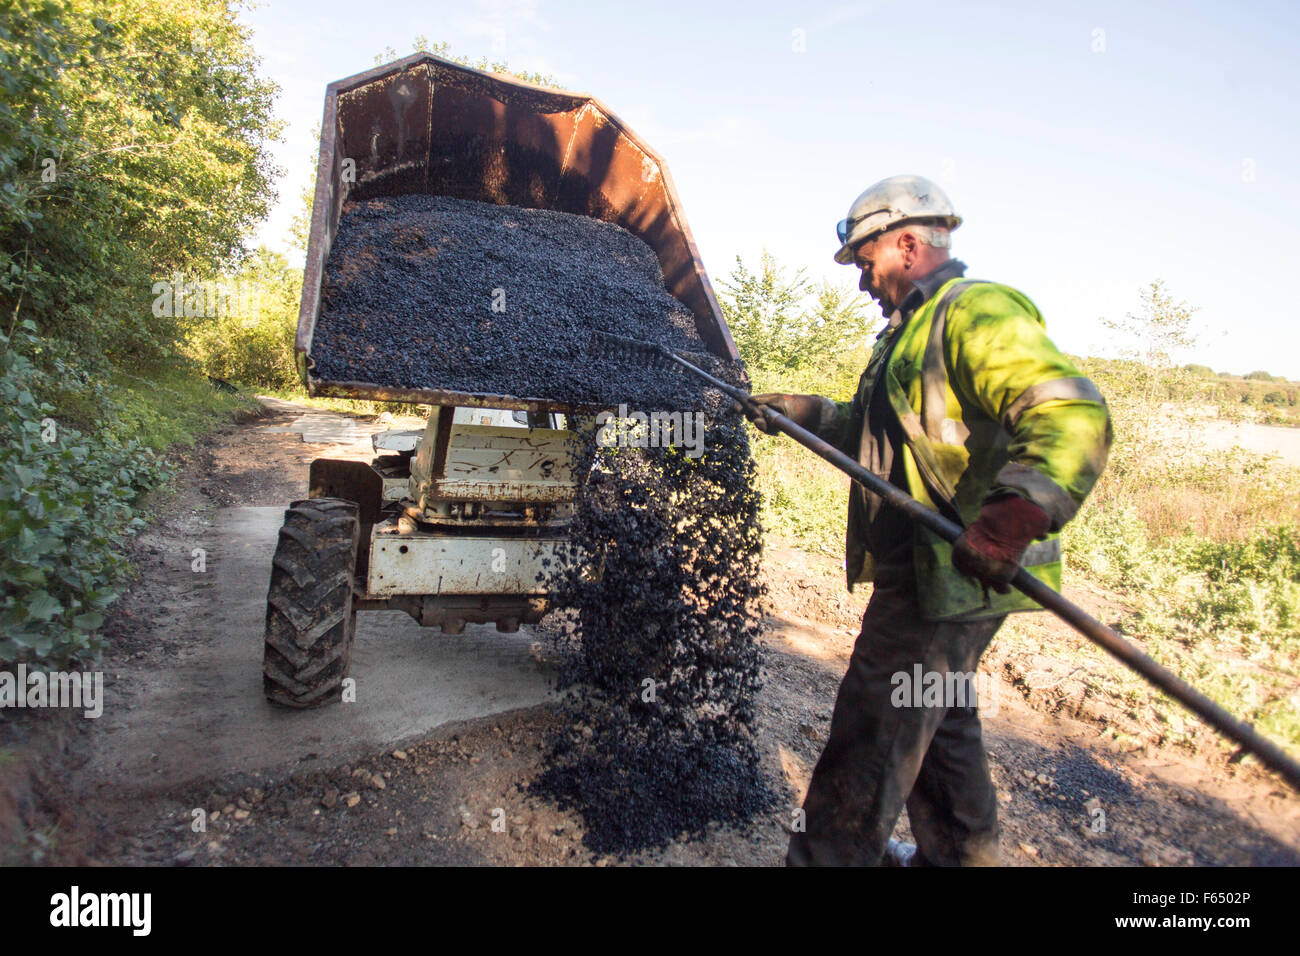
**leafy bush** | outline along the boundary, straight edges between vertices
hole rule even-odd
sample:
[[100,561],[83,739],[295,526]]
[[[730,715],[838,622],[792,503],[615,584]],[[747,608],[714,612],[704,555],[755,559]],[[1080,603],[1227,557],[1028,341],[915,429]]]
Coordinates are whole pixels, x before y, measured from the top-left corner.
[[1146,527],[1132,504],[1121,504],[1110,508],[1087,505],[1063,530],[1063,546],[1073,567],[1097,582],[1113,586],[1135,581],[1144,568],[1150,551]]
[[[868,361],[879,315],[870,310],[866,300],[849,289],[809,284],[800,271],[791,273],[764,252],[758,270],[752,273],[739,256],[732,274],[720,284],[723,293],[720,302],[729,327],[750,374],[754,392],[817,393],[839,400],[850,400]],[[758,466],[758,485],[763,500],[761,522],[767,534],[831,556],[843,554],[849,480],[833,467],[783,436],[768,437],[755,434],[752,450]]]
[[868,308],[867,300],[856,291],[823,283],[815,288],[804,278],[802,269],[791,274],[765,251],[758,272],[751,272],[739,256],[731,275],[719,283],[723,293],[720,304],[737,347],[759,390],[775,390],[779,384],[790,391],[802,383],[806,390],[831,395],[852,394],[866,362],[874,336],[873,327],[880,316]]
[[242,292],[240,307],[218,310],[218,314],[197,318],[191,322],[187,337],[187,350],[208,375],[247,386],[262,389],[295,389],[299,384],[294,348],[303,270],[290,267],[284,256],[260,247],[232,278],[230,285]]
[[27,321],[13,339],[0,334],[0,395],[5,407],[0,422],[0,535],[6,543],[0,559],[0,661],[43,660],[60,663],[98,648],[96,632],[127,568],[123,555],[126,538],[139,524],[133,505],[140,493],[168,477],[167,468],[154,452],[133,439],[124,441],[109,431],[92,439],[54,419],[55,406],[36,397],[42,375],[18,348],[33,346],[35,324]]
[[184,310],[150,307],[160,278],[231,272],[246,255],[246,238],[273,203],[276,172],[268,145],[283,126],[273,115],[274,84],[259,75],[251,28],[241,22],[239,4],[221,0],[23,0],[0,3],[0,313],[23,325],[0,337],[0,395],[6,404],[0,423],[0,584],[0,660],[63,660],[96,649],[96,631],[125,571],[122,546],[137,523],[138,496],[168,474],[154,450],[193,434],[212,414],[241,404],[215,396],[176,350],[188,327]]
[[756,484],[762,500],[761,522],[765,533],[780,540],[796,542],[808,550],[836,557],[843,556],[849,484],[849,479],[831,465],[782,435],[765,436],[755,432],[751,447],[757,467]]
[[1190,550],[1188,569],[1203,574],[1208,587],[1202,591],[1196,607],[1198,624],[1214,628],[1226,627],[1266,635],[1281,635],[1294,639],[1300,636],[1300,531],[1293,524],[1261,528],[1253,537],[1243,541],[1198,540]]

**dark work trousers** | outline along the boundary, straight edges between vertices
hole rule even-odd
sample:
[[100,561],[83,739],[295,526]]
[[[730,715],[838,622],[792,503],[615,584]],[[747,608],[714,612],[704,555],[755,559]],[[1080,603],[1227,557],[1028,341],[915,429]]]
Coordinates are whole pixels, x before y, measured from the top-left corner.
[[976,706],[893,706],[894,675],[904,673],[911,679],[919,662],[924,673],[972,672],[1005,617],[960,623],[928,622],[921,619],[911,566],[879,568],[858,639],[837,696],[826,746],[816,765],[803,807],[805,831],[792,834],[787,857],[788,865],[878,865],[905,804],[918,849],[912,865],[997,865],[999,832],[996,798],[981,737],[981,728]]

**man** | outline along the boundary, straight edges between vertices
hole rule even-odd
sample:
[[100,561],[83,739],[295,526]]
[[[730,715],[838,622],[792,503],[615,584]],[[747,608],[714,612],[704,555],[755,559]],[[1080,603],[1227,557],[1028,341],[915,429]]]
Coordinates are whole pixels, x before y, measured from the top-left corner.
[[[1021,565],[1059,589],[1059,530],[1075,513],[1104,468],[1111,440],[1110,418],[1101,394],[1047,338],[1039,312],[1026,296],[1007,286],[963,279],[965,265],[948,254],[950,232],[962,223],[942,190],[919,176],[897,176],[875,184],[859,196],[838,228],[837,261],[861,269],[860,288],[875,297],[888,317],[852,402],[834,402],[821,396],[766,394],[757,397],[966,529],[953,547],[854,483],[850,495],[846,555],[847,583],[874,582],[861,631],[837,696],[828,739],[813,773],[804,806],[804,831],[793,834],[787,854],[791,865],[997,865],[999,831],[996,802],[972,691],[978,660],[1008,613],[1039,607],[1007,583]],[[916,847],[889,839],[905,804]],[[938,696],[898,691],[920,675],[943,689]]]

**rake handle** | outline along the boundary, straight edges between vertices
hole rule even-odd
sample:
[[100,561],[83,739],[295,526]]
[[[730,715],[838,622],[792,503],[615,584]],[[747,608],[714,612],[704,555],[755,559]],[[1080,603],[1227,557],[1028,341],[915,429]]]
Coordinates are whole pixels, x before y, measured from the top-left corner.
[[[1009,583],[1058,617],[1205,721],[1283,777],[1295,789],[1300,792],[1300,764],[1281,748],[1159,663],[1046,584],[1021,567]],[[956,542],[963,529],[864,468],[858,462],[770,407],[756,403],[749,393],[720,380],[662,346],[655,346],[661,354],[735,399],[755,417],[761,416],[770,424],[849,475],[854,480],[951,544]]]

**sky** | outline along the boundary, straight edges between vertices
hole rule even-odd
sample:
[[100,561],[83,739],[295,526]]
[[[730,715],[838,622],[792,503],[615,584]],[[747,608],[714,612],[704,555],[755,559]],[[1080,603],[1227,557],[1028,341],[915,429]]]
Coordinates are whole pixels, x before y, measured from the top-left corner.
[[283,169],[279,204],[257,239],[282,250],[312,168],[326,84],[369,68],[388,47],[407,56],[417,36],[448,43],[453,54],[507,61],[512,69],[549,73],[564,87],[595,95],[664,157],[715,289],[741,256],[752,269],[765,249],[789,269],[856,289],[857,270],[833,263],[836,224],[862,189],[887,176],[912,172],[942,185],[965,222],[953,235],[953,254],[969,265],[967,275],[1013,285],[1035,300],[1058,347],[1079,355],[1115,355],[1122,347],[1098,321],[1141,311],[1140,289],[1161,278],[1174,298],[1196,307],[1197,346],[1179,358],[1238,375],[1258,369],[1300,380],[1300,313],[1292,300],[1291,261],[1300,239],[1300,5],[1268,2],[857,3],[481,0],[356,3],[352,0],[264,0],[240,15],[252,28],[265,73],[282,87],[277,110],[289,126],[274,153]]

